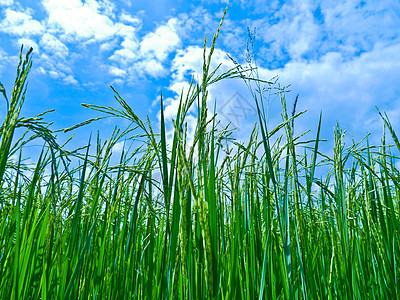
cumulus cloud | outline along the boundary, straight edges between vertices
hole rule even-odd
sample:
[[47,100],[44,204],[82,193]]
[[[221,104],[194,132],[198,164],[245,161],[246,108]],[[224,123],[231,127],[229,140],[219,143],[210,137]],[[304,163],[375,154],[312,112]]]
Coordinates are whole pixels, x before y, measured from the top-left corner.
[[[69,1],[55,0],[43,0],[42,4],[48,15],[40,20],[34,18],[35,12],[29,8],[22,10],[19,5],[14,6],[18,9],[6,8],[1,11],[4,17],[0,24],[0,31],[9,34],[14,40],[12,42],[34,47],[35,52],[39,54],[37,61],[44,72],[53,78],[68,78],[62,81],[68,83],[77,83],[71,67],[77,57],[83,57],[88,55],[84,50],[94,44],[98,46],[99,56],[105,55],[112,61],[124,64],[137,63],[144,58],[137,57],[140,42],[136,35],[141,26],[141,19],[123,11],[117,14],[117,9],[114,3],[108,0],[73,0]],[[141,69],[154,75],[160,67],[153,60],[155,54],[147,54],[145,59],[150,63]],[[110,70],[109,74],[120,78],[121,72],[115,72],[114,65]],[[57,62],[58,66],[63,66],[60,71],[53,70],[56,58],[64,60]],[[76,45],[81,49],[78,53],[71,51]],[[11,1],[2,0],[1,5],[12,4]],[[97,57],[92,53],[90,57]],[[86,63],[93,63],[89,59]]]
[[54,35],[50,33],[45,20],[40,21],[33,19],[34,11],[30,9],[20,10],[15,10],[8,8],[4,10],[5,17],[1,24],[0,30],[10,35],[16,39],[13,42],[20,48],[21,44],[26,48],[32,47],[38,56],[35,60],[39,66],[37,72],[41,74],[46,74],[52,78],[60,80],[67,84],[77,84],[77,82],[74,78],[72,71],[65,60],[69,53],[69,48]]
[[0,47],[0,74],[1,76],[1,72],[7,61],[9,61],[9,59],[8,55],[6,51],[4,51],[4,49]]
[[[180,37],[177,33],[177,28],[180,22],[175,18],[171,18],[164,24],[157,27],[155,31],[151,32],[144,36],[140,42],[136,37],[125,37],[121,44],[121,48],[115,50],[109,59],[120,66],[124,66],[130,75],[130,79],[134,76],[144,76],[148,75],[155,78],[165,74],[166,70],[163,64],[170,53],[176,50],[181,43]],[[115,68],[115,66],[111,66],[110,68]]]
[[[42,4],[48,14],[47,18],[40,20],[35,20],[33,16],[33,10],[18,11],[8,8],[4,10],[5,17],[0,30],[14,36],[20,36],[16,41],[35,46],[37,53],[41,47],[40,62],[53,57],[63,58],[66,65],[70,62],[66,58],[76,57],[71,49],[76,45],[84,50],[94,44],[98,45],[99,57],[106,56],[103,66],[108,65],[110,75],[131,81],[138,76],[160,77],[166,74],[166,68],[169,63],[165,61],[171,53],[177,50],[182,43],[180,36],[183,32],[181,22],[176,18],[171,18],[141,38],[138,37],[138,30],[143,26],[140,18],[123,10],[118,11],[117,7],[109,0],[43,0]],[[47,74],[52,74],[53,78],[62,78],[56,75],[55,70],[47,69]],[[40,66],[44,69],[53,63],[50,61]],[[122,68],[125,69],[125,76],[121,73]],[[85,51],[78,54],[85,56]],[[72,73],[64,74],[74,76]]]
[[165,70],[161,62],[155,59],[148,59],[146,60],[142,60],[138,62],[134,65],[134,68],[137,74],[139,74],[143,76],[147,74],[153,77],[157,77],[161,75]]
[[[399,103],[400,88],[397,83],[400,70],[400,36],[388,28],[397,22],[393,14],[386,10],[387,5],[383,4],[377,7],[377,11],[371,11],[371,7],[357,7],[349,2],[329,7],[323,0],[317,13],[318,4],[308,2],[283,4],[283,10],[275,25],[268,25],[268,16],[257,23],[266,25],[264,30],[257,29],[260,37],[269,42],[268,49],[260,53],[261,61],[268,60],[267,53],[273,53],[272,57],[282,59],[278,64],[261,64],[259,70],[261,78],[268,80],[279,74],[281,86],[291,84],[291,93],[287,96],[289,108],[293,103],[296,93],[300,94],[298,110],[308,110],[305,117],[298,119],[297,128],[300,132],[315,127],[318,121],[319,112],[323,111],[323,127],[329,134],[337,122],[360,138],[366,132],[374,131],[378,137],[383,127],[375,108],[375,104],[382,110],[387,111],[394,124],[400,125],[396,116],[400,115]],[[187,90],[189,77],[201,78],[202,66],[202,48],[190,46],[177,52],[171,67],[173,74],[169,89],[179,95],[183,89]],[[217,99],[217,104],[221,109],[229,99],[235,99],[234,93],[238,92],[249,103],[253,101],[242,83],[235,81],[227,81],[211,88],[209,100]],[[242,119],[237,122],[238,115],[228,116],[234,124],[240,124],[240,130],[257,122],[248,106],[251,116],[242,113]],[[170,98],[165,101],[165,118],[175,118],[179,103],[178,98]],[[231,66],[224,51],[217,50],[213,60]],[[384,14],[383,28],[378,28],[371,35],[366,32],[377,26],[375,22],[379,19],[379,12]],[[271,115],[273,123],[279,122],[280,113]],[[280,110],[278,101],[271,106],[275,112]],[[224,112],[219,111],[219,117],[224,118]],[[364,26],[369,29],[363,29],[362,22],[369,23]],[[231,32],[237,31],[234,23]],[[346,35],[347,27],[353,27],[347,31],[351,33]]]
[[334,3],[326,0],[321,2],[320,8],[323,25],[330,34],[334,42],[340,45],[348,45],[356,50],[362,50],[366,51],[371,50],[376,41],[391,40],[394,32],[390,29],[399,24],[400,19],[396,11],[399,11],[400,5],[397,1],[389,1],[385,0],[374,3],[367,1],[356,2],[348,1],[341,1]]
[[[241,25],[257,28],[256,45],[260,45],[258,56],[261,77],[267,80],[278,74],[280,78],[279,82],[283,85],[291,84],[291,93],[286,96],[291,106],[297,93],[300,94],[298,110],[308,109],[307,115],[297,121],[297,129],[309,129],[316,126],[320,110],[324,111],[323,126],[330,134],[337,121],[345,128],[359,136],[372,130],[379,134],[382,129],[382,123],[374,107],[376,105],[382,110],[387,111],[395,124],[400,125],[396,116],[400,115],[399,104],[400,88],[397,83],[397,77],[400,72],[399,60],[400,32],[392,29],[400,26],[400,18],[397,13],[400,9],[400,3],[389,0],[383,0],[378,3],[363,1],[338,1],[334,3],[328,0],[316,1],[277,1],[255,0],[246,2],[247,10],[254,15],[246,19],[231,21],[227,36],[221,35],[226,47],[239,47],[237,35],[243,34],[237,27]],[[228,81],[218,88],[221,93],[233,88],[244,94],[246,89],[231,86]],[[278,100],[272,106],[272,112],[280,111]],[[244,1],[230,1],[232,5],[243,5]],[[178,81],[174,90],[178,91],[183,84]],[[272,120],[280,118],[279,113],[271,116]]]
[[137,17],[133,16],[130,14],[126,12],[122,12],[120,15],[120,21],[122,22],[131,24],[135,26],[140,26],[141,24],[141,19],[140,19]]
[[124,149],[125,145],[125,141],[121,141],[119,142],[118,142],[113,146],[112,151],[113,154],[121,154]]
[[60,80],[64,82],[65,84],[78,85],[78,83],[76,79],[71,75],[69,74],[64,73],[66,72],[61,71],[55,67],[54,68],[50,68],[47,70],[41,68],[40,71],[42,74],[47,74],[53,79]]
[[110,67],[109,71],[111,75],[118,77],[122,77],[126,76],[127,72],[126,71],[116,67],[112,66],[113,67]]
[[[361,134],[372,131],[379,132],[382,126],[374,106],[378,106],[382,110],[390,110],[392,114],[399,114],[400,95],[400,88],[397,83],[400,70],[400,42],[390,46],[383,43],[377,43],[373,49],[349,60],[339,52],[329,52],[317,60],[309,61],[304,60],[289,62],[282,68],[271,70],[261,68],[260,73],[263,78],[268,78],[274,75],[279,75],[281,84],[291,84],[292,93],[290,97],[294,98],[296,94],[300,94],[298,109],[307,109],[307,119],[299,119],[298,124],[305,129],[311,128],[308,122],[312,121],[316,124],[320,110],[324,115],[323,119],[327,129],[330,133],[337,122],[351,132]],[[393,120],[395,124],[399,124],[397,120]]]
[[0,57],[2,61],[5,57],[7,57],[7,54],[1,46],[0,48]]
[[115,61],[123,65],[127,65],[133,62],[137,59],[137,54],[133,51],[127,48],[122,48],[124,49],[119,49],[115,51],[113,55],[110,56],[110,60]]
[[176,28],[178,25],[178,21],[176,18],[172,18],[164,25],[158,27],[155,32],[150,33],[146,35],[143,39],[140,44],[140,50],[145,56],[150,55],[161,61],[165,60],[170,52],[174,50],[181,42],[179,37],[176,32]]
[[40,41],[40,43],[43,48],[47,53],[51,53],[60,58],[64,58],[69,55],[69,51],[68,47],[57,38],[53,35],[48,33],[45,33],[42,37]]
[[115,2],[116,1],[106,0],[97,0],[97,1],[99,8],[100,13],[101,13],[112,18],[114,18],[116,17],[116,13],[115,13],[117,9]]
[[[218,63],[233,67],[224,50],[237,54],[237,49],[245,47],[246,27],[257,27],[257,40],[260,47],[259,57],[260,73],[265,80],[279,74],[282,84],[292,84],[292,98],[300,92],[299,106],[309,110],[312,116],[317,116],[321,108],[327,113],[324,118],[334,122],[335,118],[352,126],[347,113],[338,114],[334,111],[356,111],[357,115],[351,119],[365,127],[374,125],[371,109],[379,98],[384,109],[397,104],[399,91],[396,76],[399,72],[399,32],[392,28],[399,28],[400,20],[396,12],[400,10],[400,2],[384,0],[378,2],[330,1],[302,1],[232,0],[229,5],[249,6],[237,20],[228,14],[214,56],[214,68]],[[170,78],[169,91],[176,95],[187,89],[191,76],[200,79],[202,74],[203,38],[206,33],[210,40],[218,25],[220,12],[216,13],[199,6],[193,6],[189,13],[181,13],[158,22],[157,26],[145,35],[141,31],[143,12],[133,15],[117,6],[110,0],[42,0],[48,16],[41,20],[35,20],[33,11],[6,7],[2,8],[1,31],[10,35],[18,42],[32,45],[40,51],[39,63],[43,73],[67,83],[77,84],[73,70],[76,55],[89,64],[99,60],[106,74],[115,78],[121,83],[136,80],[141,77]],[[210,102],[217,98],[217,105],[221,107],[238,92],[247,100],[246,87],[238,81],[229,81],[210,87]],[[165,98],[166,118],[173,118],[176,114],[178,102],[176,97]],[[1,6],[12,5],[11,0],[0,0]],[[396,115],[397,109],[391,109],[390,114]],[[225,2],[211,0],[206,2]]]
[[[263,44],[261,54],[271,67],[281,67],[290,60],[309,59],[314,59],[333,51],[342,53],[345,59],[358,55],[373,48],[376,41],[389,41],[396,37],[392,28],[398,27],[400,23],[399,15],[393,12],[400,10],[400,4],[389,0],[380,1],[379,4],[370,2],[338,1],[334,2],[326,0],[320,1],[309,1],[285,2],[278,5],[268,14],[252,21],[252,26],[256,27]],[[270,10],[274,5],[268,5]]]
[[28,38],[19,38],[17,41],[17,45],[18,47],[22,45],[24,46],[24,49],[28,49],[32,47],[35,54],[39,52],[39,47],[37,43],[33,40]]
[[70,42],[76,41],[95,42],[103,42],[111,39],[117,36],[133,39],[136,31],[141,25],[141,20],[126,13],[121,13],[119,21],[116,21],[115,5],[111,1],[105,0],[100,1],[88,0],[84,2],[80,0],[72,0],[68,1],[58,0],[44,0],[43,4],[48,13],[48,24],[50,28],[57,31],[61,30],[63,34],[62,37]]
[[5,17],[0,24],[0,31],[8,34],[20,36],[29,36],[42,34],[44,30],[44,26],[38,21],[33,19],[30,10],[22,11],[17,11],[7,8],[4,13]]
[[313,15],[313,7],[305,1],[300,2],[290,3],[284,5],[272,15],[253,21],[252,27],[257,28],[257,36],[261,37],[263,42],[262,53],[266,60],[275,65],[282,61],[286,61],[290,59],[296,60],[301,58],[312,50],[315,51],[321,36],[320,29]]
[[11,6],[13,4],[13,0],[0,0],[0,6]]
[[[172,79],[172,83],[171,87],[175,86],[176,83],[183,82],[187,82],[193,75],[197,79],[201,78],[203,70],[203,48],[198,46],[190,46],[185,49],[178,50],[175,57],[173,61],[171,70],[173,71]],[[228,57],[226,52],[218,48],[214,50],[212,62],[210,69],[216,68],[221,63],[221,67],[220,72],[227,70],[227,67],[232,67],[233,65],[231,61]],[[172,88],[175,93],[179,93],[180,90]],[[209,47],[206,52],[209,53]]]
[[89,0],[84,3],[79,0],[71,0],[67,1],[59,0],[43,0],[43,4],[49,15],[48,22],[51,27],[57,29],[62,29],[67,39],[70,40],[78,39],[79,40],[86,39],[103,40],[108,39],[115,35],[117,29],[116,29],[112,20],[106,15],[98,13],[100,8],[99,3],[93,0]]
[[120,45],[122,47],[119,49],[114,51],[114,53],[110,56],[110,60],[114,61],[122,65],[126,66],[139,59],[138,48],[139,48],[139,44],[136,39],[134,39],[126,37]]
[[[248,94],[246,87],[241,79],[229,79],[209,86],[208,91],[208,107],[211,115],[214,110],[214,100],[217,105],[216,109],[217,119],[220,123],[219,128],[225,127],[229,123],[238,129],[239,135],[248,133],[252,128],[255,118],[255,113],[254,106],[248,98]],[[201,82],[203,71],[203,48],[196,46],[190,46],[186,48],[178,51],[173,61],[171,70],[173,71],[169,88],[176,96],[165,99],[164,115],[166,120],[175,119],[179,106],[181,93],[184,93],[183,97],[184,99],[189,88],[189,82],[193,76],[196,82]],[[224,50],[216,48],[213,54],[212,62],[210,66],[210,73],[220,65],[217,75],[227,71],[234,66]],[[196,126],[196,103],[189,112],[187,120],[189,129],[193,131]],[[168,128],[170,137],[173,131],[172,125]],[[208,47],[206,56],[208,56],[209,49]]]
[[78,81],[75,78],[72,70],[70,66],[62,60],[59,56],[55,55],[51,55],[43,52],[40,56],[39,61],[39,66],[37,70],[40,74],[49,76],[53,79],[59,80],[65,84],[78,85]]
[[73,85],[77,85],[79,84],[77,80],[71,75],[65,75],[67,76],[63,76],[62,79],[66,85],[67,84]]

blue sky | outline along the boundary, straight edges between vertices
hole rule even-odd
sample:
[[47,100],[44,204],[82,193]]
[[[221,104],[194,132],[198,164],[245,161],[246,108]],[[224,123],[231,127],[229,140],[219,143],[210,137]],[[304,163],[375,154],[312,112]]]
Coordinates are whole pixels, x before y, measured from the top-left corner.
[[[177,105],[178,94],[187,84],[188,76],[200,77],[202,64],[202,48],[205,34],[211,40],[226,6],[228,11],[215,52],[215,65],[222,62],[223,70],[234,66],[226,54],[243,64],[247,38],[247,28],[256,29],[257,64],[261,78],[268,80],[278,75],[280,86],[290,85],[291,92],[286,95],[289,109],[299,93],[298,110],[309,110],[297,120],[296,133],[312,129],[309,139],[314,137],[320,111],[323,112],[323,137],[332,140],[334,127],[337,122],[358,140],[370,131],[375,142],[379,142],[383,126],[375,107],[387,112],[395,129],[400,132],[400,4],[398,0],[363,1],[274,1],[268,0],[240,1],[170,1],[50,0],[32,1],[0,0],[0,79],[10,94],[21,44],[34,47],[33,66],[29,79],[28,94],[23,112],[23,116],[31,116],[52,108],[57,110],[45,119],[54,122],[52,128],[57,129],[71,126],[98,114],[80,106],[81,103],[116,106],[110,86],[112,84],[141,117],[148,116],[155,125],[158,121],[160,92],[164,94],[166,118],[173,118]],[[210,88],[210,103],[216,101],[221,122],[230,122],[238,128],[237,137],[244,140],[257,120],[249,92],[241,80],[228,80]],[[87,128],[78,144],[84,144],[90,131],[110,132],[116,121],[108,119]],[[267,104],[270,128],[280,122],[279,101],[272,96]],[[4,117],[6,106],[3,102],[0,117]]]

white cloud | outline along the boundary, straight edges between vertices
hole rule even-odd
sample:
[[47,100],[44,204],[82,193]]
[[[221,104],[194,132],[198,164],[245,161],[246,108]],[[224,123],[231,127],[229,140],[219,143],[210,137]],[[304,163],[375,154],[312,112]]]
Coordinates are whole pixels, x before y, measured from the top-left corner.
[[52,70],[47,73],[52,77],[52,78],[57,79],[62,77],[62,74],[59,72]]
[[[89,43],[100,43],[99,48],[100,55],[108,55],[109,60],[117,63],[118,66],[103,66],[109,69],[110,75],[125,79],[127,72],[122,70],[119,66],[124,66],[132,68],[132,64],[140,62],[138,55],[139,42],[136,36],[137,32],[141,25],[141,20],[138,18],[126,13],[121,14],[116,22],[116,6],[108,0],[94,1],[96,0],[73,0],[69,1],[57,0],[44,0],[43,4],[49,15],[46,24],[48,27],[48,32],[41,39],[40,44],[46,51],[47,54],[52,54],[56,56],[64,58],[68,56],[70,51],[66,45],[83,42],[83,48]],[[141,69],[153,75],[161,68],[153,61],[151,57],[146,57],[147,64],[142,64]],[[59,77],[57,72],[50,68],[49,72],[54,78]],[[74,74],[68,71],[63,73],[66,76]],[[74,80],[63,80],[67,82],[77,83]],[[44,68],[49,68],[49,64],[45,64]],[[106,52],[113,51],[111,55]],[[43,58],[48,60],[49,56]]]
[[122,47],[126,49],[130,49],[129,50],[137,52],[138,48],[138,44],[136,40],[129,39],[125,39],[121,44]]
[[131,24],[135,26],[136,27],[140,26],[142,22],[141,19],[140,19],[129,14],[130,13],[123,12],[120,16],[120,21],[123,22]]
[[70,66],[62,59],[56,55],[53,56],[43,52],[40,56],[38,61],[39,63],[39,67],[33,70],[43,75],[49,75],[51,78],[62,81],[65,85],[66,84],[78,85],[78,81],[74,77],[73,72]]
[[134,71],[143,76],[147,74],[155,78],[161,75],[165,72],[165,70],[160,61],[159,61],[155,59],[150,59],[146,60],[142,60],[138,62],[134,65]]
[[44,27],[39,21],[32,19],[31,11],[27,10],[25,12],[17,11],[7,8],[5,11],[5,18],[0,24],[0,31],[2,31],[9,34],[27,37],[25,36],[38,35],[44,32]]
[[11,6],[13,4],[13,0],[0,0],[0,6]]
[[[174,98],[168,97],[170,98],[163,99],[164,105],[165,105],[164,110],[164,118],[169,121],[176,118],[179,106],[180,101],[178,97]],[[157,116],[160,121],[161,119],[161,115],[159,112]],[[155,107],[156,104],[158,108],[159,107],[158,103],[154,103],[153,103]],[[157,102],[161,101],[160,100],[158,96],[157,100],[159,100]]]
[[[400,42],[390,46],[383,43],[377,43],[372,50],[350,60],[344,58],[340,52],[331,52],[326,54],[318,60],[312,61],[295,61],[287,63],[283,68],[275,70],[260,69],[261,78],[269,78],[278,73],[282,85],[291,84],[292,93],[290,98],[294,98],[296,94],[300,94],[298,105],[299,110],[308,109],[307,118],[299,119],[298,124],[305,129],[316,126],[318,115],[321,110],[324,115],[323,120],[330,132],[338,120],[342,127],[357,135],[372,131],[379,132],[382,126],[374,106],[378,106],[382,111],[399,107],[400,101],[400,88],[397,83],[400,70]],[[311,126],[309,122],[314,122]]]
[[140,50],[144,55],[149,56],[153,56],[157,59],[161,61],[166,59],[169,53],[176,49],[176,47],[182,42],[177,34],[176,28],[178,25],[178,21],[176,18],[172,18],[166,24],[161,26],[156,29],[156,31],[148,34],[144,37],[140,44]]
[[321,12],[324,18],[324,22],[327,28],[332,34],[343,42],[355,45],[361,43],[360,47],[363,42],[368,43],[373,39],[381,38],[393,34],[386,31],[398,22],[398,17],[394,12],[400,8],[400,4],[393,1],[380,1],[375,3],[366,1],[361,3],[350,1],[339,1],[335,3],[326,0],[321,2]]
[[[158,77],[166,73],[163,63],[171,52],[175,51],[181,42],[178,34],[179,20],[171,17],[166,23],[159,25],[154,32],[150,32],[141,39],[136,36],[142,24],[139,16],[142,12],[135,16],[123,11],[118,11],[115,5],[110,0],[43,0],[42,3],[48,14],[48,17],[40,21],[33,19],[33,10],[17,11],[5,9],[6,18],[2,21],[0,30],[15,36],[21,36],[18,42],[33,45],[38,52],[38,44],[45,55],[40,56],[40,61],[44,64],[40,67],[54,78],[61,78],[55,70],[51,67],[53,56],[65,59],[69,56],[76,57],[75,53],[70,53],[73,45],[79,43],[81,48],[86,51],[88,44],[99,43],[99,56],[107,55],[109,60],[117,65],[108,66],[110,75],[130,80],[137,76],[145,76]],[[65,76],[73,74],[69,72],[64,72]],[[125,73],[117,70],[126,69]],[[70,62],[64,61],[65,66]],[[30,37],[36,35],[35,39]]]
[[67,76],[63,76],[63,80],[65,84],[78,85],[78,81],[71,75],[65,75]]
[[140,24],[136,26],[128,25],[121,23],[116,23],[117,32],[118,36],[120,36],[124,38],[126,40],[131,40],[136,41],[136,33],[140,28]]
[[45,75],[46,74],[46,70],[42,67],[41,66],[37,68],[37,72],[40,74]]
[[[299,58],[285,63],[282,68],[274,69],[259,68],[260,78],[268,80],[277,75],[282,86],[290,84],[292,92],[287,95],[288,103],[288,110],[291,110],[296,93],[300,94],[297,111],[308,110],[308,112],[297,120],[296,131],[303,132],[309,129],[313,129],[317,126],[319,113],[323,110],[323,129],[325,133],[331,135],[336,122],[340,123],[341,127],[355,134],[356,140],[369,131],[379,136],[382,130],[382,123],[374,107],[376,105],[383,111],[389,111],[394,126],[400,126],[400,122],[396,116],[400,115],[400,87],[398,83],[398,74],[400,74],[400,39],[389,42],[376,42],[371,50],[350,58],[339,50],[328,52],[318,58],[308,60]],[[189,77],[201,78],[202,70],[202,48],[191,46],[183,50],[178,50],[172,65],[173,76],[169,89],[179,95],[184,87],[187,91]],[[218,118],[223,121],[227,113],[218,109],[227,109],[225,105],[237,92],[252,104],[254,100],[249,96],[247,89],[240,80],[228,80],[210,87],[209,94],[210,107],[216,98]],[[238,136],[244,138],[258,118],[252,111],[248,110],[249,115],[243,114],[239,116],[228,116],[233,125],[239,125]],[[270,117],[271,127],[280,122],[280,104],[278,99],[271,98],[270,109]],[[179,103],[177,98],[165,100],[165,113],[166,119],[175,119]],[[224,51],[216,49],[213,68],[219,62],[228,67],[232,66]],[[238,122],[237,117],[242,118]]]
[[100,49],[99,47],[100,52],[107,52],[113,50],[116,46],[118,42],[117,38],[116,40],[115,38],[114,40],[106,42],[104,42],[100,45]]
[[47,53],[51,53],[61,58],[64,58],[69,55],[69,51],[68,47],[57,38],[53,35],[48,33],[45,33],[42,37],[40,41],[40,43],[43,48]]
[[129,23],[128,25],[120,22],[113,21],[116,17],[115,11],[116,7],[111,1],[105,0],[100,1],[90,0],[83,2],[80,0],[71,0],[67,1],[61,0],[44,0],[43,4],[49,14],[48,19],[48,23],[51,28],[56,31],[61,30],[64,34],[64,38],[69,41],[82,40],[89,42],[105,41],[113,38],[117,36],[134,39],[136,31],[141,25],[141,20],[125,13],[120,16],[120,21]]
[[97,0],[100,10],[100,12],[110,17],[111,18],[115,18],[116,15],[115,14],[116,8],[115,1],[105,0]]
[[[181,43],[177,30],[179,23],[176,18],[173,18],[164,24],[159,26],[154,32],[149,33],[139,42],[133,33],[125,36],[120,48],[115,50],[113,54],[108,58],[112,61],[127,68],[129,76],[125,77],[131,81],[132,77],[149,75],[152,77],[158,77],[165,74],[166,70],[163,64],[170,53],[176,50],[176,49]],[[132,17],[124,14],[122,18],[125,21],[129,20],[133,21]]]
[[60,80],[66,84],[73,85],[78,85],[78,83],[76,79],[71,75],[70,74],[66,74],[62,71],[61,71],[56,68],[54,68],[48,71],[42,69],[39,71],[43,74],[47,74],[52,78],[58,80]]
[[117,50],[115,50],[113,54],[109,57],[109,59],[125,66],[130,64],[135,61],[139,58],[138,53],[139,44],[134,34],[126,34],[126,35],[124,39],[120,44],[121,48]]
[[[221,19],[222,15],[220,15],[221,11],[210,13],[210,11],[201,6],[197,6],[192,8],[188,13],[182,13],[178,14],[177,19],[179,20],[179,24],[176,28],[177,33],[182,40],[187,40],[193,45],[203,45],[205,34],[210,38],[215,34],[215,30],[217,29]],[[228,24],[224,24],[222,29],[223,31],[227,30]],[[227,23],[230,22],[226,19]]]
[[[255,118],[254,109],[250,107],[252,103],[247,99],[248,93],[242,80],[234,79],[221,81],[208,87],[208,98],[209,118],[214,110],[214,100],[217,104],[217,120],[221,122],[219,128],[224,127],[229,123],[238,128],[237,132],[237,136],[241,135],[245,137],[251,130],[254,124]],[[169,88],[177,96],[173,98],[169,97],[164,100],[165,107],[164,112],[165,119],[169,121],[176,118],[181,93],[183,92],[183,98],[185,99],[192,75],[196,81],[201,81],[203,70],[203,48],[195,46],[190,46],[185,49],[178,50],[173,62],[171,70],[173,71],[172,79]],[[217,71],[217,75],[227,71],[234,66],[228,57],[226,52],[218,48],[215,48],[210,69],[210,73],[221,63],[220,69]],[[189,111],[186,120],[189,128],[189,132],[193,133],[196,126],[196,102]],[[169,139],[172,137],[173,130],[172,123],[168,123],[167,126]],[[205,56],[208,57],[209,47]],[[194,137],[189,135],[189,140]]]
[[121,154],[125,146],[125,141],[119,141],[121,142],[117,142],[112,148],[112,154]]
[[120,0],[128,6],[131,7],[132,5],[132,1],[130,0]]
[[28,49],[32,47],[35,54],[39,52],[39,47],[37,43],[33,40],[28,38],[19,38],[17,41],[17,45],[19,48],[22,44],[24,47],[24,49]]
[[9,59],[8,55],[4,49],[0,47],[0,74],[1,76],[1,72],[7,61],[8,63]]
[[257,32],[261,35],[263,40],[269,49],[266,54],[281,57],[286,52],[291,59],[299,59],[310,50],[315,48],[319,38],[320,38],[320,29],[315,22],[313,15],[313,7],[306,2],[308,1],[302,1],[291,4],[286,4],[273,16],[279,20],[279,21],[272,25],[270,25],[270,16],[255,22],[254,24],[257,28]]
[[[185,49],[178,50],[176,55],[173,61],[171,70],[173,71],[173,81],[171,87],[177,87],[172,89],[175,93],[180,94],[181,88],[175,83],[184,82],[188,82],[188,77],[194,76],[196,80],[201,78],[203,70],[203,48],[196,46],[190,46]],[[231,60],[227,56],[227,52],[217,48],[214,51],[210,68],[212,70],[221,64],[221,69],[218,71],[226,71],[228,67],[233,67]],[[208,57],[209,47],[207,50],[206,57]]]
[[400,3],[389,0],[384,0],[377,2],[359,1],[334,1],[324,0],[320,1],[307,1],[287,2],[274,6],[268,5],[274,8],[259,19],[252,19],[252,27],[256,27],[259,35],[263,41],[262,52],[263,58],[273,66],[277,65],[281,66],[289,60],[296,60],[304,58],[314,59],[324,55],[329,52],[341,52],[346,59],[372,49],[377,41],[389,41],[400,35],[392,30],[398,27],[400,21],[395,12],[400,9]]
[[113,55],[109,58],[110,60],[115,61],[121,64],[126,65],[127,65],[133,62],[137,59],[137,54],[133,51],[129,49],[125,48],[117,50],[116,50]]
[[200,77],[202,70],[203,59],[202,61],[203,53],[203,48],[196,46],[190,46],[185,49],[178,50],[176,55],[173,61],[172,68],[174,72],[173,77],[174,81],[184,81],[186,75],[194,76],[198,78]]
[[0,57],[2,61],[5,57],[7,57],[7,53],[5,52],[3,48],[0,47]]
[[231,20],[225,20],[223,25],[222,30],[220,37],[224,46],[228,49],[233,52],[239,52],[243,50],[246,45],[248,32],[246,29],[246,26],[242,26]]
[[48,22],[51,27],[57,29],[59,28],[63,30],[67,39],[72,40],[76,39],[80,40],[83,39],[88,40],[92,39],[97,40],[104,40],[109,39],[115,35],[117,31],[117,29],[112,20],[106,15],[99,13],[100,7],[99,3],[93,0],[89,0],[84,3],[79,0],[71,0],[67,1],[61,0],[44,0],[43,4],[49,14]]
[[119,77],[121,77],[126,76],[127,72],[126,71],[116,67],[112,66],[111,66],[109,70],[109,73],[114,76]]

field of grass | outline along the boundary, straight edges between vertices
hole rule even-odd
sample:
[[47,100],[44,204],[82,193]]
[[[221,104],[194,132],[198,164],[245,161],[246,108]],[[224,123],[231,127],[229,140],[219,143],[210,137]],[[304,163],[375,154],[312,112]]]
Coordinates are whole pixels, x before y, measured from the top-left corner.
[[[356,143],[345,147],[344,134],[337,126],[332,158],[319,151],[320,120],[314,140],[294,135],[294,119],[301,114],[287,112],[284,92],[277,89],[282,105],[282,123],[274,129],[269,128],[264,113],[262,87],[270,84],[257,78],[256,70],[235,66],[224,74],[209,68],[218,32],[209,49],[204,51],[203,76],[199,83],[192,82],[189,90],[182,93],[179,110],[173,122],[175,128],[172,141],[168,144],[164,117],[161,103],[161,131],[156,133],[148,119],[142,121],[115,90],[116,108],[93,105],[83,105],[99,112],[99,117],[117,117],[131,121],[132,125],[125,130],[118,130],[105,142],[93,137],[81,148],[71,152],[57,142],[56,136],[42,117],[24,118],[19,115],[25,97],[26,81],[31,65],[31,52],[21,58],[14,87],[8,100],[3,84],[0,89],[7,101],[7,113],[1,129],[0,172],[0,299],[327,299],[394,299],[399,297],[400,175],[394,164],[399,161],[391,152],[400,150],[400,144],[387,116],[382,114],[382,123],[395,148],[389,145],[384,134],[381,145],[372,146]],[[247,142],[243,144],[232,139],[230,129],[217,130],[218,116],[207,110],[207,89],[213,83],[241,76],[251,89],[260,119]],[[26,164],[23,159],[27,143],[42,138],[44,146],[35,166]],[[123,150],[117,164],[111,164],[112,148],[118,142],[125,139],[141,146]],[[198,108],[195,136],[188,136],[185,118],[192,105]],[[27,131],[21,138],[14,138],[14,130]],[[324,170],[321,179],[315,176],[319,169]],[[80,124],[66,131],[85,125]]]

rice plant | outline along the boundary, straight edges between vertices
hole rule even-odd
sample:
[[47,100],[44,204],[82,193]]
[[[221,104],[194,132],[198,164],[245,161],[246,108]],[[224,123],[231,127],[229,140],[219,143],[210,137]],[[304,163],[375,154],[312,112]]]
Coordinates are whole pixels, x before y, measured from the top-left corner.
[[[397,157],[392,153],[400,149],[399,142],[387,116],[381,113],[384,130],[381,145],[371,146],[362,142],[344,145],[344,131],[337,125],[332,158],[319,150],[322,116],[317,126],[316,137],[306,141],[303,135],[294,135],[294,120],[304,112],[288,114],[284,89],[277,89],[282,105],[282,123],[270,129],[265,117],[262,85],[269,87],[272,83],[259,79],[255,68],[235,65],[226,72],[209,69],[222,22],[209,47],[205,39],[203,58],[203,76],[199,82],[192,80],[188,90],[182,93],[175,120],[165,120],[161,96],[161,131],[156,133],[149,119],[141,120],[130,106],[114,88],[116,107],[87,104],[82,105],[99,113],[99,117],[66,129],[71,130],[106,117],[121,118],[131,121],[127,129],[116,129],[107,141],[101,141],[99,135],[75,151],[66,151],[41,115],[30,118],[19,117],[25,97],[26,82],[31,66],[31,50],[23,57],[21,51],[16,80],[9,101],[3,84],[0,89],[7,103],[7,113],[0,132],[0,299],[308,299],[396,299],[399,294],[399,236],[400,174],[396,167]],[[232,140],[230,128],[218,129],[218,116],[208,110],[208,87],[218,81],[241,77],[252,91],[259,119],[246,143]],[[26,144],[40,137],[45,143],[34,167],[23,160]],[[194,105],[197,109],[197,126],[193,136],[188,135],[186,118],[189,110]],[[115,165],[111,164],[112,148],[120,140],[126,140],[126,147]],[[167,142],[166,125],[172,121],[174,127],[172,143]],[[390,133],[397,150],[387,143],[385,132]],[[21,138],[15,140],[14,132],[25,128]],[[324,170],[321,178],[315,177],[319,169]]]

